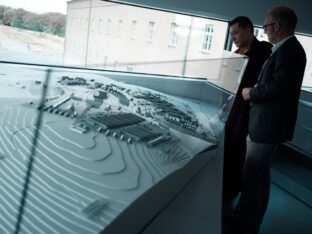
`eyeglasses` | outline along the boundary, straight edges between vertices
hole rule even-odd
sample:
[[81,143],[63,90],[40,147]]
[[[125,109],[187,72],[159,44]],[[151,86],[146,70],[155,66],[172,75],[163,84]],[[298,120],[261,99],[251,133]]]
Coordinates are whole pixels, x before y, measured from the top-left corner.
[[266,24],[262,26],[264,30],[267,30],[267,27],[270,26],[275,25],[277,23],[275,22],[267,24]]

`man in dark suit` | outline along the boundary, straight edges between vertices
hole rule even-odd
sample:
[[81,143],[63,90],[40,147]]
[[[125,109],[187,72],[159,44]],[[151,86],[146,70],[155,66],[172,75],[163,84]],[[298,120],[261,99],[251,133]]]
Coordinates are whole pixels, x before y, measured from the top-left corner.
[[246,138],[248,134],[248,124],[250,104],[243,99],[242,92],[243,88],[250,87],[255,85],[262,67],[265,61],[270,56],[272,44],[264,41],[259,41],[255,38],[253,25],[250,19],[245,16],[238,16],[229,23],[230,29],[230,35],[234,43],[239,48],[234,52],[236,53],[248,56],[248,62],[245,71],[243,75],[228,118],[226,123],[225,132],[224,155],[223,193],[223,221],[226,222],[227,218],[234,214],[233,209],[232,202],[238,195],[241,189],[241,176],[246,150]]
[[260,74],[257,84],[253,87],[247,87],[242,90],[242,95],[245,101],[250,101],[251,106],[250,110],[247,143],[247,149],[242,177],[243,179],[242,201],[240,221],[237,233],[244,234],[258,233],[264,215],[268,204],[270,187],[270,167],[271,157],[273,152],[279,144],[292,139],[296,122],[299,98],[306,62],[306,56],[303,48],[294,35],[297,19],[295,12],[290,8],[283,6],[280,6],[270,9],[265,18],[264,30],[273,46],[271,55],[264,65]]

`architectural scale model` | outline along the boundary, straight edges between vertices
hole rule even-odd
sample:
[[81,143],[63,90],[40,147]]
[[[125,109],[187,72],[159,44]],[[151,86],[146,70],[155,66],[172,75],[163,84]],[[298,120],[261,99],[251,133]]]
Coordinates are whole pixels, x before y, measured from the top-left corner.
[[[0,194],[0,217],[1,223],[0,232],[12,232],[17,214],[24,181],[24,175],[32,144],[36,119],[39,112],[43,111],[43,121],[40,129],[33,170],[22,226],[23,233],[96,233],[104,229],[124,210],[141,195],[168,175],[184,166],[197,154],[208,147],[217,143],[224,124],[218,117],[218,110],[204,103],[199,103],[192,100],[172,96],[145,88],[118,82],[103,76],[88,74],[78,74],[67,72],[54,74],[48,85],[41,80],[43,76],[36,78],[34,70],[30,76],[27,72],[18,74],[12,73],[2,80],[1,88],[0,119],[0,187],[5,188]],[[48,94],[43,106],[39,104],[42,89],[45,85],[48,89]]]

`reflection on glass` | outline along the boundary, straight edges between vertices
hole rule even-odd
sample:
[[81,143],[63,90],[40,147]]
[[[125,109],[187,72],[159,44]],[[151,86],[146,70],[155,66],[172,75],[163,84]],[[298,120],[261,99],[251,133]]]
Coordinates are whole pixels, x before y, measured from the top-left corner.
[[[41,91],[48,85],[44,80],[47,67],[1,63],[0,67],[3,74],[0,87],[1,154],[0,169],[0,187],[5,189],[1,192],[0,201],[2,209],[0,233],[14,232],[17,214],[21,215],[20,228],[31,233],[70,233],[73,229],[77,233],[96,233],[106,228],[116,217],[145,192],[172,173],[188,164],[201,151],[217,147],[228,115],[230,92],[237,88],[239,78],[244,69],[245,58],[228,54],[224,59],[215,59],[205,61],[205,65],[212,73],[211,83],[203,79],[182,79],[141,75],[129,75],[82,69],[53,68],[44,104],[40,105]],[[36,119],[39,113],[43,113],[43,117],[36,148],[35,159],[32,163],[31,175],[28,184],[26,201],[23,214],[19,213],[19,201],[25,188],[24,179],[27,171],[36,125]]]
[[[64,61],[65,65],[74,66],[81,66],[97,68],[104,68],[110,70],[126,71],[157,74],[206,78],[205,73],[206,67],[194,67],[193,61],[206,60],[210,58],[221,58],[226,34],[227,23],[214,20],[154,10],[108,2],[95,0],[96,1],[73,1],[68,3],[66,32],[64,54]],[[106,29],[112,32],[108,35],[104,35],[85,28],[74,27],[81,17],[100,19],[94,21],[96,22],[109,20],[110,24]],[[124,22],[121,30],[120,26],[120,22]],[[122,32],[123,37],[117,37]]]
[[[224,45],[227,26],[226,22],[172,13],[113,3],[108,1],[92,0],[67,1],[67,16],[57,13],[45,13],[41,15],[28,11],[13,9],[6,6],[1,7],[3,14],[7,15],[9,11],[14,12],[11,21],[3,21],[4,25],[0,25],[3,32],[0,50],[1,57],[9,61],[28,62],[42,64],[51,64],[84,67],[89,67],[112,70],[195,77],[201,72],[191,66],[188,61],[197,60],[203,60],[222,57],[222,53]],[[162,70],[160,70],[158,64],[162,64]]]

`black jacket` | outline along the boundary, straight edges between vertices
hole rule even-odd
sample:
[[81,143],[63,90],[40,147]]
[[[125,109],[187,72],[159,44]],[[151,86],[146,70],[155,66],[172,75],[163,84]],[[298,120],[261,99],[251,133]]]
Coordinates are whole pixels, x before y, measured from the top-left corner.
[[225,131],[225,135],[229,143],[229,147],[233,149],[232,141],[236,142],[241,139],[244,143],[248,132],[248,122],[250,106],[249,102],[245,102],[242,96],[242,89],[246,87],[253,87],[256,83],[262,67],[265,61],[271,53],[271,49],[272,45],[270,43],[262,41],[261,42],[254,38],[254,40],[249,51],[245,54],[249,59],[236,94],[226,125]]
[[256,142],[267,143],[281,143],[287,140],[291,140],[293,136],[297,115],[298,105],[300,93],[306,62],[306,56],[304,50],[301,45],[295,37],[292,37],[286,41],[272,54],[263,68],[257,84],[251,91],[251,106],[249,120],[249,126],[248,131],[251,139]]
[[223,188],[223,194],[225,199],[227,199],[226,197],[234,198],[240,190],[241,173],[246,151],[246,139],[248,132],[250,106],[250,102],[245,102],[242,96],[242,89],[246,87],[253,87],[257,81],[262,67],[266,59],[270,56],[272,44],[265,42],[259,42],[255,37],[251,46],[251,47],[245,55],[247,55],[249,59],[236,95],[226,124],[225,131],[224,154],[224,165]]

